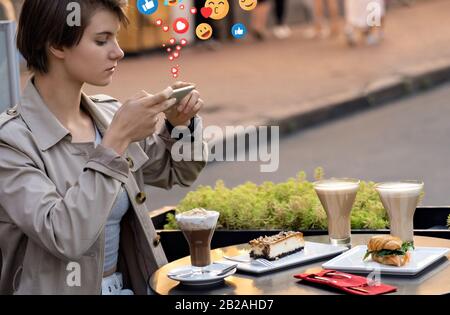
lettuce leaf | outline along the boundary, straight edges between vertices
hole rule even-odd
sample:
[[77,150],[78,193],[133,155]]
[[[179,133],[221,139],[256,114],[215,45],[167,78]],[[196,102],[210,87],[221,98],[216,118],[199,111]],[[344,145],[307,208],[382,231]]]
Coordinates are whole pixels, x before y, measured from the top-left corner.
[[385,249],[377,251],[371,251],[367,250],[364,257],[363,256],[363,260],[366,260],[369,255],[373,254],[380,257],[387,256],[395,255],[402,256],[406,254],[410,249],[415,249],[413,242],[404,242],[399,250],[389,250]]

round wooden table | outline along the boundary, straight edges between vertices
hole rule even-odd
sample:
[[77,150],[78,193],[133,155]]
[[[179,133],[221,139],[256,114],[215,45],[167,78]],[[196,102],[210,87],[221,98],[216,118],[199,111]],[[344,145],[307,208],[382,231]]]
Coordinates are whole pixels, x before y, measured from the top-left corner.
[[[317,272],[321,270],[321,265],[332,257],[318,261],[260,275],[236,273],[226,278],[222,283],[212,286],[198,288],[183,285],[167,277],[167,273],[172,269],[190,264],[190,257],[188,256],[172,262],[162,267],[154,273],[150,279],[149,285],[157,294],[164,295],[242,295],[316,295],[335,294],[337,292],[300,283],[293,275],[303,273]],[[439,263],[415,276],[397,276],[381,275],[381,282],[397,287],[397,291],[390,294],[410,295],[450,294],[450,253],[443,259]],[[211,250],[212,261],[218,261],[223,259],[222,255],[233,256],[238,255],[240,250],[248,248],[248,243]],[[428,237],[414,236],[415,246],[438,247],[450,248],[450,240]],[[367,234],[352,235],[352,245],[365,245],[372,235]],[[328,243],[328,235],[304,237],[306,241],[324,243]]]

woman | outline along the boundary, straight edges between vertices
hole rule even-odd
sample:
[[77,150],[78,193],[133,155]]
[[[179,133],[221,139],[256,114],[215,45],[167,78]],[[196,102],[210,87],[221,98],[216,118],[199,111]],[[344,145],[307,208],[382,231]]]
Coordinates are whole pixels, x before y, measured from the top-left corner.
[[[191,132],[201,130],[201,121],[197,114],[204,104],[195,90],[176,106],[170,87],[154,96],[142,91],[122,105],[109,96],[88,97],[81,91],[84,83],[100,86],[108,85],[111,81],[115,68],[124,55],[118,44],[116,36],[121,25],[128,23],[124,11],[125,0],[25,0],[20,18],[17,39],[18,47],[34,75],[27,84],[20,104],[0,116],[0,290],[1,294],[148,294],[147,282],[151,274],[167,261],[145,205],[144,184],[167,188],[175,184],[186,186],[191,184],[205,165],[205,161],[174,161],[171,156],[171,146],[178,140],[171,138],[169,130],[188,125]],[[75,1],[81,6],[81,26],[69,26],[69,2],[72,7]],[[158,118],[163,112],[166,119],[160,130],[156,132]],[[202,139],[199,139],[205,153],[206,147]],[[179,82],[176,87],[187,85]]]
[[325,10],[322,0],[314,0],[313,6],[314,18],[314,28],[307,30],[305,34],[306,38],[318,38],[316,37],[326,38],[330,36],[337,36],[339,33],[339,7],[338,0],[326,0],[328,9],[328,14],[331,27],[327,26],[325,23]]

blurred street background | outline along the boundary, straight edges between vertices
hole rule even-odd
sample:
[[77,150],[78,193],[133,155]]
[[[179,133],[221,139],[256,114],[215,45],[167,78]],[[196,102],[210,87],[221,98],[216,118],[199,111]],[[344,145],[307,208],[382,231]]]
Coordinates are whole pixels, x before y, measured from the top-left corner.
[[[334,36],[325,32],[314,34],[314,14],[311,1],[287,0],[284,24],[289,27],[289,32],[276,32],[274,17],[270,10],[266,27],[260,34],[255,34],[249,24],[249,32],[243,40],[231,39],[227,34],[228,27],[234,22],[251,23],[252,17],[235,9],[233,19],[214,26],[216,38],[208,42],[194,41],[195,34],[190,34],[188,46],[183,48],[176,62],[180,67],[179,77],[174,79],[170,72],[173,65],[162,46],[169,38],[148,36],[133,43],[121,39],[121,44],[128,55],[119,65],[112,84],[104,88],[86,86],[85,91],[89,94],[109,94],[123,101],[141,89],[153,94],[178,80],[195,83],[206,104],[202,114],[204,124],[221,126],[279,125],[291,117],[300,117],[320,108],[326,110],[333,104],[366,95],[373,89],[399,82],[415,74],[450,66],[450,0],[387,1],[387,8],[382,37],[377,43],[364,39],[354,43],[349,42],[345,18],[345,1],[339,1],[339,30]],[[420,93],[414,93],[398,100],[387,102],[383,106],[360,112],[335,120],[324,120],[318,125],[286,135],[281,139],[279,171],[272,173],[259,173],[259,163],[223,162],[209,164],[192,188],[175,188],[171,191],[149,188],[149,208],[154,209],[175,204],[198,185],[214,185],[216,180],[223,179],[226,185],[231,187],[250,180],[259,183],[265,180],[278,182],[294,176],[302,169],[307,172],[311,181],[314,167],[324,167],[326,176],[343,176],[375,181],[409,179],[422,179],[425,183],[424,205],[440,206],[449,204],[450,171],[446,173],[450,148],[447,141],[450,127],[447,122],[450,114],[450,84]],[[23,68],[21,80],[23,86],[29,75]],[[127,32],[133,32],[133,24]]]

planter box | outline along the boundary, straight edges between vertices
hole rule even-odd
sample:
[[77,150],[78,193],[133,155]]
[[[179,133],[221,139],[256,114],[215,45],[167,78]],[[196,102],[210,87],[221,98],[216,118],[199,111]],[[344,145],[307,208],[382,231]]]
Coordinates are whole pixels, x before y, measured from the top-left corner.
[[[450,231],[445,225],[447,218],[450,213],[450,207],[418,207],[415,213],[414,222],[415,235],[427,236],[450,239]],[[181,231],[177,230],[163,230],[163,227],[166,222],[166,214],[174,211],[171,206],[163,209],[153,212],[151,216],[157,232],[161,237],[161,242],[168,260],[172,261],[183,257],[189,255],[189,250],[188,245]],[[211,245],[212,249],[222,247],[248,242],[249,240],[266,235],[270,236],[278,233],[282,230],[216,230],[213,237]],[[384,228],[383,230],[352,230],[352,234],[385,234],[390,232]],[[326,230],[303,230],[304,236],[321,235],[327,234]]]

